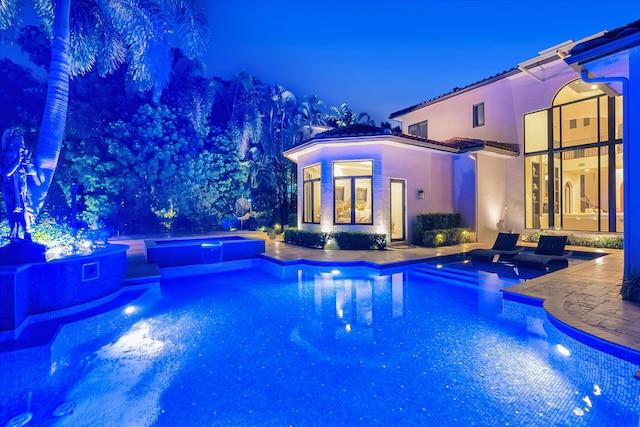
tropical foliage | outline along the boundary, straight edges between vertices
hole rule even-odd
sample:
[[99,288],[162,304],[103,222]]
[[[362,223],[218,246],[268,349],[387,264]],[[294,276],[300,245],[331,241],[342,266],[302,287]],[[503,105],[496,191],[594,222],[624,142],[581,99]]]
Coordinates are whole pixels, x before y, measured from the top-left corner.
[[[352,123],[346,116],[369,120],[366,114],[357,115],[346,104],[328,109],[317,95],[299,97],[280,85],[263,83],[249,73],[240,73],[229,80],[205,77],[200,63],[192,58],[194,51],[187,52],[173,47],[168,70],[176,77],[156,86],[165,90],[135,91],[134,62],[128,62],[128,68],[111,68],[101,65],[97,55],[93,66],[79,66],[73,69],[85,74],[70,81],[65,140],[45,208],[53,218],[70,220],[74,196],[72,188],[77,188],[76,205],[86,223],[105,223],[114,232],[137,233],[172,230],[211,230],[232,219],[235,200],[241,196],[252,199],[255,226],[285,224],[296,208],[296,168],[281,152],[309,136],[304,131],[311,126],[343,126]],[[1,128],[15,127],[22,133],[31,149],[40,148],[38,118],[46,100],[46,85],[25,68],[5,59],[0,61],[5,78],[0,88],[0,100],[11,101],[16,108],[0,118]],[[48,67],[51,47],[46,26],[22,28],[16,40],[34,63]],[[81,11],[72,8],[71,16],[76,18]]]
[[[34,0],[35,11],[42,21],[43,27],[50,40],[47,93],[34,162],[37,174],[29,175],[29,194],[26,209],[33,218],[39,215],[52,182],[60,154],[65,129],[69,99],[69,78],[96,69],[99,74],[104,76],[127,64],[128,87],[139,91],[151,93],[154,101],[158,100],[169,79],[174,49],[179,49],[192,59],[206,50],[206,9],[203,2],[196,0],[180,1],[131,0],[112,2],[97,2],[89,0],[58,0],[54,2]],[[23,6],[19,0],[5,0],[0,7],[0,31],[4,40],[16,34],[15,29],[20,27],[22,17],[19,12]],[[33,44],[41,49],[44,44]]]

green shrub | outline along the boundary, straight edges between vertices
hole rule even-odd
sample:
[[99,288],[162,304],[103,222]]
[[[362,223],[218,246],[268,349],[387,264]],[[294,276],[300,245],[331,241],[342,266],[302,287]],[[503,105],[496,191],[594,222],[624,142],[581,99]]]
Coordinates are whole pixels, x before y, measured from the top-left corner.
[[375,249],[376,250],[383,250],[386,246],[386,235],[379,233],[355,232],[348,232],[335,232],[331,233],[331,237],[335,239],[337,244],[340,249],[363,250]]
[[424,246],[431,247],[447,246],[465,243],[469,243],[475,241],[475,235],[471,230],[458,227],[446,229],[425,231],[422,236],[421,244]]
[[413,243],[419,245],[423,243],[425,232],[430,231],[450,229],[461,227],[462,221],[461,215],[458,213],[431,213],[427,214],[420,214],[416,215],[416,223]]
[[284,241],[288,243],[311,248],[324,248],[328,239],[328,234],[320,231],[301,230],[293,229],[288,229],[284,231]]
[[[576,236],[569,233],[567,240],[567,245],[574,246],[589,247],[615,249],[623,249],[623,238],[616,236],[609,237],[607,236]],[[534,232],[524,235],[523,236],[522,241],[533,243],[537,243],[542,235],[546,234],[553,235],[553,233],[546,233],[543,231],[539,232]]]

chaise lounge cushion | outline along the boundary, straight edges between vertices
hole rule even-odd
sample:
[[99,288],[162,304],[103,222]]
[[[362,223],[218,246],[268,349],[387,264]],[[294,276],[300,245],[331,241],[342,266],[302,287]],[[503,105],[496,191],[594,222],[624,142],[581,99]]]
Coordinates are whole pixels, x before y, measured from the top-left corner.
[[515,255],[512,259],[513,263],[527,265],[545,269],[550,262],[564,262],[565,264],[573,252],[564,250],[568,236],[541,236],[536,249],[534,253],[525,252]]
[[560,256],[564,254],[564,250],[567,240],[567,236],[550,236],[544,235],[540,237],[535,253],[535,254],[542,255],[553,255]]
[[493,246],[491,249],[476,249],[469,251],[466,255],[471,258],[483,261],[495,261],[501,257],[510,257],[522,251],[525,248],[516,246],[517,242],[519,238],[519,234],[503,233],[499,233]]
[[504,251],[512,251],[516,249],[516,245],[519,238],[519,234],[505,233],[499,233],[494,244],[492,248],[493,250]]

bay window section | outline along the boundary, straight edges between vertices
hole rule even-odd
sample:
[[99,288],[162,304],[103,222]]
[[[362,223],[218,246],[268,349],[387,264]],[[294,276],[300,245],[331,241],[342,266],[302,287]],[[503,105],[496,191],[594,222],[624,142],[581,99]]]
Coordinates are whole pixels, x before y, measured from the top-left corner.
[[303,222],[319,224],[320,222],[321,204],[321,165],[315,165],[303,168]]
[[334,223],[339,224],[373,224],[372,209],[372,185],[373,161],[353,161],[335,162],[333,166],[334,184]]

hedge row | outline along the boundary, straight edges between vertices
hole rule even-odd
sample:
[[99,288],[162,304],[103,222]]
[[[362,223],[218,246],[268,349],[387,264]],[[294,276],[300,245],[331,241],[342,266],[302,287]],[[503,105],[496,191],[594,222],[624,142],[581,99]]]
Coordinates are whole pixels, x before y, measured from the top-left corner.
[[337,244],[340,249],[354,249],[365,250],[370,249],[383,250],[386,246],[386,235],[381,233],[349,232],[341,231],[331,233],[331,237],[335,239]]
[[475,242],[475,235],[471,230],[458,227],[440,230],[432,230],[423,232],[422,239],[420,244],[427,247],[434,247],[454,245],[465,243],[470,243]]
[[386,235],[378,233],[354,232],[333,232],[327,233],[319,231],[289,229],[284,231],[284,241],[288,243],[311,248],[324,248],[328,240],[331,238],[335,239],[337,244],[340,249],[363,250],[375,249],[376,250],[383,250],[386,246]]
[[[576,236],[569,233],[567,240],[567,245],[575,246],[616,249],[623,249],[623,238],[615,236],[610,237],[604,236]],[[525,235],[524,234],[522,239],[526,242],[537,243],[541,235],[546,234],[554,234],[550,233],[533,232]]]
[[434,231],[439,231],[458,228],[462,227],[462,219],[460,213],[432,213],[428,214],[417,214],[416,217],[415,234],[414,232],[413,244],[422,245],[425,238],[425,232]]
[[284,231],[284,242],[292,244],[312,248],[324,248],[328,239],[328,233],[315,231],[292,229],[288,229]]

